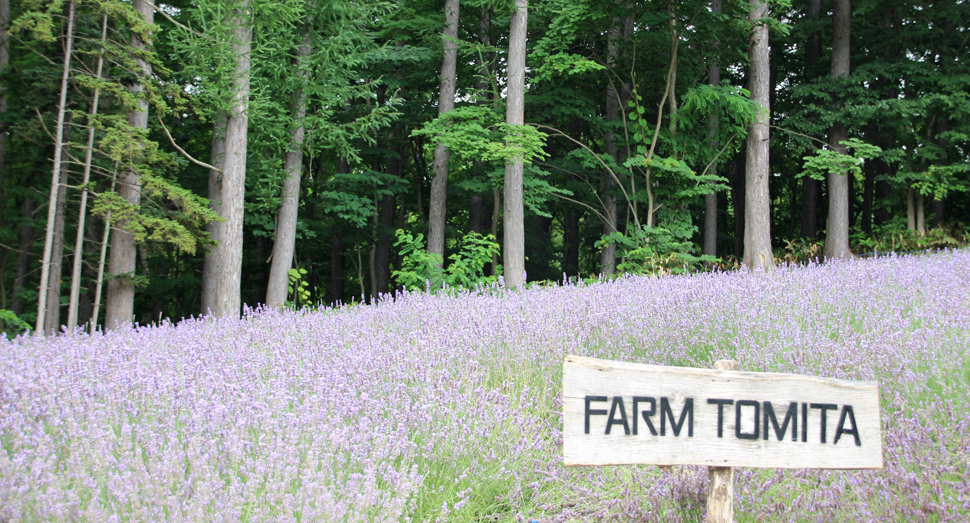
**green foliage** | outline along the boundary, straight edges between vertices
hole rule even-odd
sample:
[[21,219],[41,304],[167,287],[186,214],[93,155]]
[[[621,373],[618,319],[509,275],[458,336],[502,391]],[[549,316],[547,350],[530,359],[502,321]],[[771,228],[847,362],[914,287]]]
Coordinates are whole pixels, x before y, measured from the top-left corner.
[[310,291],[309,284],[305,278],[308,270],[301,268],[291,268],[288,272],[289,285],[288,286],[288,294],[292,295],[292,299],[285,302],[286,306],[293,309],[298,309],[301,305],[305,306],[309,304],[310,300]]
[[803,172],[798,176],[809,176],[814,179],[824,181],[828,174],[840,173],[854,177],[862,175],[862,166],[866,160],[878,157],[882,151],[880,147],[863,142],[855,138],[850,138],[839,143],[851,152],[847,155],[835,149],[827,148],[820,150],[813,156],[804,157],[805,162]]
[[627,235],[617,231],[605,236],[595,245],[600,246],[611,242],[617,246],[617,255],[620,260],[617,266],[618,271],[625,273],[658,275],[663,274],[674,274],[703,269],[705,265],[717,262],[717,258],[707,255],[694,255],[696,247],[691,240],[697,228],[691,224],[689,215],[685,213],[673,213],[676,215],[664,217],[663,226],[645,227],[630,230]]
[[405,189],[404,180],[396,176],[387,173],[368,170],[366,171],[353,171],[349,173],[337,173],[328,180],[323,190],[315,193],[322,201],[325,212],[335,215],[358,228],[365,228],[376,212],[377,207],[375,203],[384,195],[400,193]]
[[478,285],[485,285],[497,281],[497,276],[484,276],[484,267],[492,262],[493,256],[500,254],[500,248],[491,234],[483,236],[474,232],[470,232],[463,237],[460,251],[449,256],[450,263],[447,268],[446,284],[450,287],[472,288]]
[[392,276],[395,280],[398,287],[402,287],[408,290],[419,290],[424,289],[430,291],[438,287],[444,279],[444,272],[442,268],[442,256],[427,252],[423,234],[418,233],[416,237],[409,232],[399,228],[396,233],[397,240],[394,245],[399,248],[398,254],[402,257],[401,269],[392,271]]
[[544,80],[551,80],[556,77],[564,75],[577,75],[589,72],[597,72],[606,70],[606,67],[585,57],[578,55],[566,53],[559,53],[546,57],[539,69],[538,76]]
[[215,244],[203,228],[205,223],[219,219],[216,213],[208,207],[208,201],[149,171],[143,171],[141,177],[143,198],[150,200],[164,200],[167,204],[154,207],[132,205],[115,192],[105,192],[96,196],[92,210],[96,215],[105,216],[110,212],[112,223],[118,224],[134,236],[136,242],[155,244],[170,243],[187,254],[195,254],[199,245],[204,249]]
[[449,148],[456,161],[468,163],[475,161],[500,161],[504,164],[516,160],[521,160],[525,165],[544,158],[548,155],[543,149],[547,135],[532,126],[507,125],[497,109],[475,105],[470,105],[457,108],[425,124],[411,133],[411,137],[427,137],[426,146],[430,151],[440,143]]
[[478,285],[486,285],[496,281],[496,275],[484,276],[484,267],[492,261],[493,255],[499,254],[500,249],[492,235],[483,236],[471,231],[462,239],[460,251],[449,256],[450,263],[446,270],[442,269],[441,256],[427,252],[423,234],[414,235],[400,228],[396,232],[397,240],[395,246],[400,248],[399,254],[402,258],[401,270],[395,270],[392,274],[398,286],[410,290],[438,291],[446,285],[451,288],[472,288]]
[[929,250],[950,249],[958,248],[967,246],[970,239],[967,228],[959,224],[954,224],[947,227],[938,227],[927,230],[925,234],[920,234],[916,231],[907,229],[905,217],[897,217],[880,226],[874,227],[872,235],[866,235],[860,232],[852,234],[850,239],[854,251],[865,253],[912,252]]
[[29,331],[30,327],[26,322],[19,317],[12,311],[5,309],[0,309],[0,332],[9,339],[14,337],[19,334],[23,334]]

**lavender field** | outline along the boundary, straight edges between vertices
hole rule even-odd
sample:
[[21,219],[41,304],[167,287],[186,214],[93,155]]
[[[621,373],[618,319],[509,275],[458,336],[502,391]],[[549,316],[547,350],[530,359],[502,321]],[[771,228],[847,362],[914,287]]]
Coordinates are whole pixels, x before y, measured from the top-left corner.
[[700,467],[636,467],[566,468],[561,464],[561,366],[566,353],[654,364],[711,367],[716,359],[735,358],[742,370],[784,372],[881,381],[885,470],[845,471],[737,469],[736,521],[968,521],[970,510],[970,251],[929,255],[881,258],[759,273],[734,273],[654,278],[626,277],[610,283],[436,296],[409,294],[379,304],[309,312],[254,312],[239,320],[199,320],[105,334],[0,340],[0,521],[198,521],[441,522],[702,521],[707,470]]

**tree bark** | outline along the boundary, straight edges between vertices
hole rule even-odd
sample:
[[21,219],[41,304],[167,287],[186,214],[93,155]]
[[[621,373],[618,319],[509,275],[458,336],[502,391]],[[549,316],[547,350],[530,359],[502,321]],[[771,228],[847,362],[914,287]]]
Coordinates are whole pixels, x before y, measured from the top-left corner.
[[[875,162],[871,161],[867,161],[864,165],[864,177],[863,200],[860,225],[862,232],[868,235],[872,235],[872,226],[873,210],[875,179],[877,175],[877,166]],[[874,131],[874,129],[869,130]]]
[[747,140],[745,176],[745,191],[744,264],[750,269],[762,268],[769,269],[774,266],[770,232],[769,165],[769,140],[768,122],[770,118],[769,79],[769,41],[768,26],[759,21],[767,16],[767,0],[761,1],[754,0],[750,3],[749,20],[754,25],[751,37],[749,54],[750,60],[750,73],[749,87],[751,99],[761,106],[759,113],[749,132]]
[[[374,278],[377,295],[386,294],[390,291],[390,275],[391,249],[394,237],[392,233],[393,229],[396,205],[396,195],[390,194],[382,197],[378,218],[379,230],[378,239],[375,252],[375,271]],[[390,158],[388,164],[388,172],[392,173]]]
[[916,191],[911,184],[907,189],[906,196],[907,194],[907,229],[911,231],[916,231],[916,212],[915,195]]
[[[818,219],[819,187],[818,181],[810,177],[802,177],[802,208],[800,234],[802,238],[814,239],[818,237]],[[805,54],[805,78],[814,78],[817,73],[818,62],[821,51],[820,34],[816,31],[812,31],[808,41]],[[811,20],[816,21],[820,20],[821,0],[809,0],[808,16]]]
[[[391,291],[390,277],[391,273],[392,247],[394,240],[394,227],[395,211],[397,207],[397,199],[395,194],[389,194],[382,197],[379,211],[378,224],[379,230],[375,253],[375,267],[374,280],[377,294],[385,294]],[[401,177],[402,173],[401,158],[402,151],[400,146],[396,145],[393,153],[388,157],[386,165],[387,173],[393,176]],[[397,129],[393,134],[399,134],[404,129]],[[394,135],[389,138],[393,140]]]
[[231,106],[227,116],[222,183],[222,200],[219,213],[225,221],[220,232],[219,244],[214,250],[220,261],[220,266],[216,277],[215,302],[211,312],[218,317],[238,317],[241,311],[241,282],[243,243],[243,222],[248,135],[248,111],[249,105],[252,28],[252,16],[248,0],[240,0],[233,22],[234,79],[231,95]]
[[[712,256],[717,256],[717,226],[718,198],[716,192],[712,192],[704,196],[705,207],[702,254]],[[709,140],[712,151],[717,148],[718,115],[713,112],[709,116]],[[715,61],[708,69],[708,84],[716,88],[720,83],[721,77],[719,64]],[[720,14],[722,10],[721,0],[711,0],[711,12]],[[717,175],[717,165],[712,165],[711,170],[711,175]],[[715,42],[715,48],[719,44]]]
[[[618,231],[618,216],[616,199],[611,193],[612,189],[616,184],[616,173],[607,168],[603,170],[603,190],[604,220],[602,232],[604,236],[612,234]],[[611,77],[606,86],[604,123],[610,125],[615,124],[619,117],[619,94],[615,87],[615,80]],[[611,241],[602,246],[600,254],[600,262],[599,273],[611,275],[616,273],[616,244]],[[608,35],[607,54],[607,63],[610,70],[614,69],[619,52],[620,29],[617,24],[618,20],[615,16]],[[604,133],[604,152],[612,158],[619,165],[619,157],[616,145],[615,134],[610,130]]]
[[[502,195],[502,191],[498,189],[493,189],[493,204],[490,231],[496,242],[498,242],[498,227],[502,211],[501,201]],[[492,261],[490,270],[492,275],[497,274],[499,263],[499,253],[493,253]]]
[[[296,235],[303,156],[303,146],[305,134],[304,121],[306,110],[306,93],[302,87],[293,93],[291,107],[292,118],[295,123],[290,135],[290,149],[285,153],[284,166],[285,178],[282,190],[282,200],[277,219],[269,281],[266,293],[266,303],[269,308],[282,307],[285,301],[289,280],[288,272],[292,266]],[[303,43],[297,48],[297,56],[293,64],[298,69],[310,54],[312,42],[309,28],[303,38]],[[302,86],[308,76],[304,70],[299,73]]]
[[[847,257],[852,255],[849,243],[849,174],[845,172],[835,172],[827,175],[829,208],[826,223],[826,235],[823,255],[827,258]],[[831,78],[836,79],[848,77],[850,70],[850,31],[851,11],[850,0],[833,0],[833,46],[831,64]],[[839,143],[847,139],[847,130],[843,122],[835,122],[829,132],[829,147],[846,155],[847,149]]]
[[38,305],[35,331],[45,332],[47,307],[47,297],[50,280],[51,256],[54,238],[54,229],[57,208],[64,203],[58,200],[59,188],[61,177],[62,151],[67,89],[73,45],[73,32],[76,6],[72,0],[69,5],[68,23],[66,37],[64,63],[56,128],[54,156],[45,240],[45,244],[41,268],[41,277],[38,294]]
[[[135,274],[137,253],[133,235],[125,229],[126,223],[119,221],[112,236],[109,263],[109,272],[113,277],[108,281],[107,290],[105,329],[110,330],[133,321],[134,295],[134,283],[131,277]],[[119,194],[131,205],[136,207],[140,205],[141,195],[141,182],[137,171],[129,170],[123,173]],[[138,102],[139,108],[128,115],[128,122],[131,127],[139,129],[147,129],[148,113],[148,100],[141,96],[144,91],[143,84],[137,83],[128,87],[129,92],[140,97]],[[133,6],[145,19],[148,24],[153,23],[155,10],[150,0],[133,0]],[[139,73],[146,78],[152,74],[151,65],[137,57],[136,63],[140,69]],[[133,35],[131,44],[134,49],[142,50],[152,42],[144,42],[137,35]]]
[[259,264],[252,275],[252,285],[250,293],[250,304],[254,307],[267,302],[266,296],[268,279],[266,261],[270,255],[269,240],[264,236],[255,236],[256,249],[256,259]]
[[[73,332],[78,324],[78,312],[80,293],[81,273],[84,248],[85,222],[88,191],[86,187],[82,190],[77,229],[75,241],[75,249],[73,262],[67,326],[68,332]],[[90,179],[95,131],[94,118],[97,114],[100,94],[100,89],[96,87],[90,110],[89,126],[82,180],[82,185],[86,186]],[[102,20],[102,26],[101,45],[104,46],[107,34],[108,18],[105,13]],[[103,67],[103,55],[99,55],[96,75],[96,79],[101,80]]]
[[566,278],[579,277],[579,216],[575,211],[567,210],[564,215],[563,220],[563,271]]
[[13,289],[13,298],[11,310],[19,316],[25,312],[25,303],[22,296],[27,287],[32,255],[31,250],[35,235],[35,230],[31,222],[34,217],[37,207],[33,199],[28,196],[23,199],[22,212],[24,220],[18,231],[19,241],[19,250],[17,258],[17,266]]
[[[431,183],[429,217],[428,252],[444,258],[447,198],[450,152],[444,145],[439,143],[435,149],[433,163],[433,178]],[[456,87],[457,40],[459,13],[459,0],[445,0],[445,23],[443,32],[444,54],[442,61],[438,108],[439,118],[454,109]]]
[[60,299],[62,288],[63,258],[66,212],[66,199],[69,163],[67,159],[71,120],[69,116],[65,124],[63,150],[57,199],[60,203],[56,209],[51,251],[49,281],[46,300],[47,308],[44,329],[46,334],[56,334],[60,326],[60,314],[61,308]]
[[[9,0],[0,0],[0,74],[5,72],[10,62],[9,43],[9,35],[7,34],[10,24],[10,4]],[[5,161],[7,126],[3,124],[0,128],[0,213],[5,210],[7,199],[4,188],[5,166]],[[8,101],[5,86],[0,86],[0,122],[3,118],[7,111]],[[2,218],[0,218],[0,224],[2,224]]]
[[[504,188],[505,192],[504,235],[503,257],[505,285],[509,288],[517,288],[524,285],[526,280],[525,270],[523,176],[524,165],[521,157],[517,157],[506,165]],[[525,60],[526,56],[528,0],[515,0],[515,9],[511,17],[509,41],[506,124],[516,126],[524,126]]]
[[746,144],[744,144],[741,152],[736,156],[732,162],[732,172],[731,197],[734,210],[734,247],[733,254],[738,258],[743,258],[744,249],[745,199],[745,168]]
[[917,192],[916,197],[916,233],[921,236],[926,234],[925,221],[925,196],[921,193]]
[[343,241],[339,232],[334,232],[331,254],[331,266],[330,285],[327,287],[325,295],[325,302],[329,305],[333,306],[342,300],[344,292],[344,272],[345,262]]
[[[208,177],[208,192],[209,206],[217,215],[221,216],[222,188],[223,183],[222,172],[225,155],[225,136],[227,117],[223,111],[216,118],[213,125],[212,137],[210,149],[210,164],[220,170],[210,170]],[[201,294],[201,315],[211,314],[215,305],[217,280],[221,264],[218,252],[214,246],[203,258]],[[222,221],[212,220],[206,224],[206,230],[209,234],[211,240],[218,244],[224,224]]]

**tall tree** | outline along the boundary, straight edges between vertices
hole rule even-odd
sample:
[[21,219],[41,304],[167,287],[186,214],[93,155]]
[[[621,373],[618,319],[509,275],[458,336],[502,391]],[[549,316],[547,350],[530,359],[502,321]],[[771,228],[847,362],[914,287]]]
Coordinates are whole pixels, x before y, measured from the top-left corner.
[[[111,330],[117,326],[133,322],[135,288],[133,279],[137,262],[137,248],[134,235],[125,229],[125,221],[119,221],[112,236],[108,270],[111,277],[108,281],[107,290],[105,328]],[[128,123],[131,128],[143,130],[147,129],[148,117],[148,101],[144,94],[145,86],[142,82],[147,81],[152,75],[152,66],[137,54],[152,43],[146,42],[136,33],[132,35],[131,45],[135,51],[135,61],[140,79],[127,88],[137,99],[137,108],[128,113]],[[122,174],[119,193],[130,205],[137,207],[141,202],[141,180],[137,169],[132,166]],[[148,24],[153,24],[155,9],[150,0],[133,0],[133,6],[144,18]]]
[[[80,292],[82,261],[83,261],[85,225],[88,192],[87,185],[90,180],[90,176],[92,165],[95,133],[96,129],[94,119],[97,114],[100,95],[100,87],[96,87],[89,112],[89,127],[82,178],[82,190],[76,235],[72,273],[67,326],[68,332],[73,332],[77,326]],[[107,14],[103,14],[102,21],[101,46],[103,47],[107,38],[108,19]],[[103,54],[99,54],[95,80],[100,80],[102,75],[104,59]]]
[[[838,258],[852,255],[849,243],[849,215],[850,211],[849,190],[850,179],[848,172],[830,172],[827,177],[829,207],[827,216],[825,244],[823,253],[826,258]],[[850,0],[833,0],[833,41],[831,63],[831,79],[837,80],[848,77],[850,73],[850,33],[851,11]],[[829,147],[843,154],[847,153],[846,147],[840,143],[848,138],[846,125],[841,121],[836,121],[830,129],[828,140]]]
[[[208,169],[208,178],[207,193],[210,207],[212,211],[221,216],[223,163],[225,158],[227,116],[223,110],[216,117],[212,126],[212,135],[210,147],[210,163],[215,169]],[[211,314],[215,308],[217,283],[221,260],[220,253],[213,248],[204,254],[202,271],[201,292],[201,314]],[[222,220],[213,220],[206,224],[206,229],[212,241],[218,246],[224,224]]]
[[55,142],[53,168],[50,195],[48,205],[48,214],[44,250],[41,269],[41,277],[38,295],[38,305],[35,331],[46,332],[46,317],[48,306],[48,288],[50,284],[51,268],[51,259],[54,242],[56,214],[57,210],[62,204],[59,200],[63,148],[68,85],[71,67],[71,58],[74,42],[75,4],[72,0],[69,5],[64,58],[57,121],[55,132]]
[[752,100],[758,103],[761,107],[755,121],[751,126],[747,139],[745,173],[744,238],[744,264],[751,269],[760,267],[768,269],[774,266],[770,232],[769,165],[769,135],[768,122],[770,118],[769,83],[769,28],[765,21],[768,5],[767,0],[752,0],[750,4],[749,20],[753,26],[749,50],[750,65],[748,86]]
[[215,302],[211,305],[212,313],[218,317],[237,317],[241,310],[241,281],[243,246],[243,222],[247,153],[252,32],[252,17],[249,0],[242,0],[236,5],[232,25],[232,50],[234,62],[234,72],[230,96],[231,102],[227,115],[222,181],[222,200],[220,204],[220,216],[225,220],[221,229],[218,244],[213,251],[213,255],[218,257],[218,272],[216,276]]
[[23,293],[27,289],[32,255],[31,247],[34,242],[35,229],[32,223],[37,207],[33,199],[29,195],[24,197],[21,210],[24,221],[18,230],[19,247],[16,270],[13,288],[14,295],[11,310],[20,316],[26,309],[26,304],[23,297]]
[[[428,245],[428,253],[444,257],[447,199],[450,153],[445,144],[439,143],[434,151],[433,172],[430,195]],[[444,53],[442,61],[438,108],[439,118],[454,109],[456,89],[457,41],[459,14],[459,0],[445,0],[445,21],[443,33]]]
[[60,301],[62,286],[62,282],[66,217],[66,200],[68,180],[69,160],[68,162],[71,118],[69,115],[65,124],[64,135],[61,157],[60,179],[57,188],[57,199],[59,203],[55,212],[54,224],[49,267],[49,282],[46,293],[46,301],[47,307],[45,318],[44,331],[48,334],[56,334],[61,324],[60,319],[61,306]]
[[[525,257],[523,176],[524,166],[523,157],[519,156],[506,163],[504,184],[505,198],[503,259],[504,263],[504,276],[506,287],[515,288],[525,285]],[[511,18],[509,40],[506,121],[509,126],[524,126],[525,65],[527,36],[528,0],[515,0],[515,9]]]
[[[817,179],[807,176],[802,178],[802,192],[800,230],[800,237],[814,239],[818,236],[817,216],[818,210],[819,186]],[[821,43],[818,31],[810,31],[807,46],[805,52],[805,63],[804,72],[806,80],[816,74],[819,57],[821,53]],[[809,0],[808,17],[810,21],[816,22],[820,19],[821,5],[821,0]]]
[[[717,228],[718,196],[716,192],[711,192],[704,196],[705,207],[704,220],[702,253],[706,255],[717,256]],[[720,66],[716,59],[708,68],[708,84],[714,87],[720,86],[721,78]],[[717,146],[717,113],[712,111],[709,117],[709,131],[712,150]],[[722,10],[721,0],[711,0],[711,11],[716,14],[720,14]],[[717,168],[716,164],[711,167],[711,174],[717,175]],[[719,46],[716,41],[715,47]]]
[[308,24],[301,44],[299,45],[292,65],[298,69],[298,76],[301,80],[300,87],[292,93],[291,110],[294,123],[290,133],[290,145],[285,154],[284,165],[284,181],[282,191],[282,200],[277,219],[271,266],[266,296],[266,304],[271,307],[281,307],[285,302],[289,281],[289,271],[292,266],[297,226],[297,216],[303,161],[303,145],[305,133],[304,120],[306,113],[306,93],[303,85],[308,77],[304,63],[311,51],[312,35]]

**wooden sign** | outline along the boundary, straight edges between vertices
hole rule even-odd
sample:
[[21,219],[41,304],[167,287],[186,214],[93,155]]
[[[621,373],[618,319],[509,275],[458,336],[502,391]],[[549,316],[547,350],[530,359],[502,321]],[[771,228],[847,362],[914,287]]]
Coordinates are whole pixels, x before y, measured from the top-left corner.
[[775,373],[759,373],[645,365],[567,355],[563,368],[564,460],[566,465],[656,464],[663,465],[685,464],[724,467],[817,468],[833,469],[881,469],[883,465],[880,407],[877,383]]

